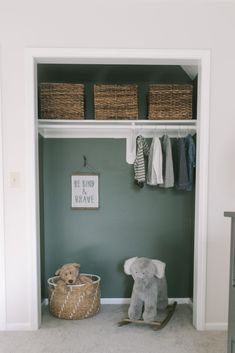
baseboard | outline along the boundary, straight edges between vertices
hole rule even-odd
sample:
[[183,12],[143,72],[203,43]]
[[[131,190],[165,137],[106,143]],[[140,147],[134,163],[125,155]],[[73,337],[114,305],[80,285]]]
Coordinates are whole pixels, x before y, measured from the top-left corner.
[[[116,304],[121,305],[126,304],[130,304],[130,298],[101,298],[101,304]],[[175,302],[175,301],[179,304],[185,304],[192,305],[192,300],[189,298],[169,298],[169,304],[171,304]],[[42,303],[42,305],[48,305],[48,298],[45,298]]]
[[[130,298],[101,298],[101,304],[130,304]],[[169,298],[169,304],[171,304],[175,302],[175,301],[179,304],[187,304],[192,305],[192,302],[190,298]]]
[[228,329],[228,323],[206,323],[205,326],[205,330],[208,331],[227,331]]
[[168,300],[169,304],[171,304],[175,302],[177,302],[177,304],[187,304],[192,306],[193,304],[191,298],[169,298]]
[[47,306],[49,301],[48,302],[48,298],[44,298],[42,301],[41,305],[43,306]]
[[101,298],[101,304],[118,304],[120,305],[125,304],[130,304],[130,298]]
[[30,323],[7,323],[6,326],[6,331],[31,331],[32,329],[32,327]]

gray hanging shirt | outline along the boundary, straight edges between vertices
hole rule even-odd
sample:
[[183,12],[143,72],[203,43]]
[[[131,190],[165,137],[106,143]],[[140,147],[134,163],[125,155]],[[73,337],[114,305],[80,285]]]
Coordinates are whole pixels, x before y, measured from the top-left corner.
[[173,153],[174,167],[175,183],[175,187],[178,191],[179,190],[187,191],[188,183],[189,182],[188,175],[187,161],[186,156],[186,152],[185,139],[183,138],[177,138],[174,144]]
[[192,191],[193,186],[194,174],[194,169],[196,165],[196,148],[194,140],[192,136],[192,135],[189,134],[185,139],[186,153],[187,162],[188,176],[188,180],[187,191]]

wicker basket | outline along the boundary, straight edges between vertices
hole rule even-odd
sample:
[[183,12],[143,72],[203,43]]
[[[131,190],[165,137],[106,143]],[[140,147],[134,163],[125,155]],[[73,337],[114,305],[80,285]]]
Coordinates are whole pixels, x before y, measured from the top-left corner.
[[192,85],[188,84],[154,84],[150,85],[149,94],[149,108],[148,119],[164,119],[168,120],[187,119],[192,119]]
[[94,87],[94,97],[95,115],[95,119],[132,119],[138,119],[138,86],[133,84],[124,85],[117,85],[95,84]]
[[58,318],[63,319],[77,320],[87,318],[94,315],[99,311],[100,307],[100,277],[96,275],[84,274],[92,279],[92,283],[88,283],[79,285],[67,285],[68,291],[64,293],[61,290],[57,285],[56,282],[60,276],[56,276],[48,279],[49,301],[49,307],[51,314]]
[[75,119],[75,120],[84,118],[84,84],[56,83],[40,83],[40,105],[41,113],[40,115],[41,119]]

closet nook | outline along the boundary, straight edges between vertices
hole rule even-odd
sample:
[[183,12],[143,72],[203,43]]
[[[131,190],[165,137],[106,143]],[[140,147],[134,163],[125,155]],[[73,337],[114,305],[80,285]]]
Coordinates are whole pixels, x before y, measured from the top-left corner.
[[[101,275],[101,298],[130,298],[131,284],[123,274],[122,265],[125,259],[132,256],[144,256],[161,260],[167,263],[166,271],[168,280],[169,297],[188,300],[193,297],[194,218],[195,210],[195,183],[191,185],[189,193],[175,188],[156,187],[146,184],[142,191],[134,182],[134,165],[137,155],[137,139],[140,135],[148,141],[150,145],[153,138],[167,136],[172,140],[183,139],[187,136],[193,136],[196,143],[197,121],[197,76],[191,78],[180,65],[139,65],[73,64],[37,64],[38,92],[40,92],[40,84],[46,82],[56,82],[84,84],[85,103],[84,108],[84,120],[73,120],[41,119],[41,108],[40,93],[38,97],[39,167],[40,195],[41,278],[42,299],[47,297],[47,280],[62,263],[80,261],[83,272]],[[93,86],[98,83],[107,84],[136,84],[138,88],[138,120],[95,120],[94,115],[94,105]],[[148,120],[148,93],[149,85],[157,83],[164,84],[191,84],[193,89],[192,119]],[[99,192],[100,208],[95,210],[74,210],[70,208],[71,200],[70,176],[76,171],[87,172],[82,163],[84,154],[88,157],[89,162],[100,175],[100,188]]]
[[[135,256],[148,254],[167,261],[167,274],[170,283],[169,296],[177,296],[181,302],[188,301],[188,293],[193,293],[193,324],[198,330],[206,329],[206,295],[207,281],[206,274],[207,252],[208,160],[209,142],[210,50],[152,49],[49,48],[27,48],[25,52],[25,92],[26,100],[25,111],[27,122],[25,130],[25,141],[28,153],[25,157],[27,171],[27,184],[29,192],[27,202],[30,215],[27,227],[30,238],[30,264],[29,268],[31,301],[30,327],[39,329],[41,320],[41,299],[47,298],[46,280],[61,263],[73,258],[82,262],[84,271],[101,274],[102,280],[101,294],[103,303],[124,303],[130,294],[129,284],[122,274],[122,261],[130,256],[130,251]],[[140,107],[139,119],[134,121],[128,121],[129,129],[124,121],[93,121],[93,104],[86,105],[84,121],[40,121],[39,82],[77,82],[85,79],[86,73],[85,66],[90,69],[90,79],[85,83],[85,92],[91,92],[96,73],[96,81],[103,81],[98,70],[99,65],[112,67],[116,65],[123,68],[140,67],[158,68],[158,73],[167,66],[169,70],[165,70],[164,79],[166,83],[174,82],[183,83],[178,75],[173,77],[173,69],[184,74],[188,81],[194,81],[193,118],[190,122],[192,128],[197,131],[197,161],[195,187],[194,192],[179,192],[173,197],[174,190],[150,190],[149,186],[142,190],[136,189],[132,181],[134,161],[133,144],[137,124],[141,124],[143,129],[152,124],[158,125],[165,122],[144,120],[147,115],[144,106]],[[71,198],[71,173],[82,169],[82,155],[87,156],[90,163],[100,173],[100,209],[91,211],[70,210]],[[148,85],[152,79],[151,73],[141,69],[139,78]],[[120,71],[111,78],[109,73],[105,73],[106,82],[117,83],[120,77]],[[73,69],[84,67],[79,74],[79,81]],[[143,90],[139,94],[145,97]],[[164,82],[162,76],[158,81]],[[167,119],[166,126],[171,123]],[[177,124],[183,123],[177,120]]]

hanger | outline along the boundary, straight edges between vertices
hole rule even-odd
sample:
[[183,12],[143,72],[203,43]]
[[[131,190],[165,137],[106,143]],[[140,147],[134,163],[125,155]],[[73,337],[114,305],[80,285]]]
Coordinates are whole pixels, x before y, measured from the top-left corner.
[[98,173],[96,172],[94,167],[89,164],[88,163],[87,158],[84,154],[83,157],[83,168],[87,168],[91,173],[96,173],[94,174]]
[[84,154],[83,159],[83,163],[84,161],[83,167],[86,168],[87,164],[87,158]]
[[177,134],[177,138],[180,139],[181,138],[180,133],[180,127],[178,127]]

